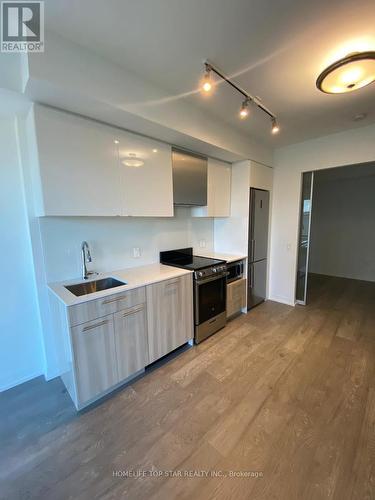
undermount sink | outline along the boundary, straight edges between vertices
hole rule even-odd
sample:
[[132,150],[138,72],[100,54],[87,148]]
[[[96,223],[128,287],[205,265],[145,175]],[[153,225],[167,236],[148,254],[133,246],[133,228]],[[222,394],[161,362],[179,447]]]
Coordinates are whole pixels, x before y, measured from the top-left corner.
[[121,286],[128,284],[113,278],[106,278],[98,280],[71,285],[65,286],[65,288],[76,296],[80,296]]

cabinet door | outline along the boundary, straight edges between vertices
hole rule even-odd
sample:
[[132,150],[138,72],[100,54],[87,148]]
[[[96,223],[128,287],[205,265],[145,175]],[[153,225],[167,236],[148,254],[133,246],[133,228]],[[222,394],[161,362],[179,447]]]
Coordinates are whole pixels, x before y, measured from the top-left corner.
[[117,148],[114,140],[113,129],[90,120],[52,109],[39,105],[35,105],[34,110],[35,129],[37,146],[36,172],[37,180],[40,185],[41,200],[36,200],[36,205],[40,208],[38,215],[85,216],[110,216],[121,215],[120,190],[120,172],[118,166]]
[[193,308],[192,301],[193,297],[192,280],[192,274],[173,279],[168,280],[152,285],[147,286],[147,305],[149,362],[151,363],[185,343],[193,337]]
[[[138,135],[126,132],[119,132],[117,136],[119,155],[119,161],[122,183],[122,199],[123,215],[153,217],[173,216],[173,194],[172,171],[172,155],[170,146]],[[125,161],[135,157],[145,163],[139,167],[125,165]]]
[[227,284],[227,317],[229,317],[240,312],[241,312],[242,308],[246,308],[246,279],[241,279]]
[[75,372],[79,405],[95,398],[118,382],[118,376],[116,364],[116,357],[114,331],[113,315],[110,315],[71,328],[74,353]]
[[146,318],[146,309],[144,305],[140,305],[128,310],[120,311],[114,315],[115,327],[115,334],[116,354],[119,380],[121,381],[145,367],[148,363],[147,333]]
[[196,217],[230,217],[231,191],[231,166],[227,163],[209,158],[208,161],[208,183],[207,206],[203,207],[196,207],[192,209],[192,215]]

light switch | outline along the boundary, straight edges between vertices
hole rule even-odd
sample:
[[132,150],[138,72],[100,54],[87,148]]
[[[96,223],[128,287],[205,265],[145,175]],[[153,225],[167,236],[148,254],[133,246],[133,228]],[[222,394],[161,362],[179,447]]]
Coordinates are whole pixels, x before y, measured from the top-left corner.
[[205,248],[206,246],[206,241],[205,239],[201,239],[200,241],[199,239],[199,247],[201,248]]
[[133,257],[136,258],[140,258],[141,256],[141,249],[138,247],[134,247],[133,250]]

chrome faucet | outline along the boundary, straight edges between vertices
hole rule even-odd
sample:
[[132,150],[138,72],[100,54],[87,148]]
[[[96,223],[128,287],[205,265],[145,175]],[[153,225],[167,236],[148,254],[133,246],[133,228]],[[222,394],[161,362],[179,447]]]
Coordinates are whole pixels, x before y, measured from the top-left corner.
[[81,245],[82,268],[82,276],[84,279],[88,279],[91,275],[96,275],[97,273],[93,271],[88,271],[87,268],[87,262],[91,263],[92,259],[89,247],[87,241],[83,241]]

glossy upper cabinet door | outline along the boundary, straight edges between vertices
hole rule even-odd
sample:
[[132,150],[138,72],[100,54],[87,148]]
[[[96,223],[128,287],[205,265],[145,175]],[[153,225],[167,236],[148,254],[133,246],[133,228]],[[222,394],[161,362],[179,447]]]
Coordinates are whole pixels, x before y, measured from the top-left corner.
[[[132,216],[156,217],[173,216],[173,192],[171,147],[163,143],[127,132],[120,131],[117,135],[119,154],[119,164],[122,182],[122,199],[123,215]],[[132,164],[139,162],[138,166]]]
[[207,206],[201,207],[196,207],[192,209],[192,216],[199,217],[230,217],[231,195],[231,165],[221,161],[209,158],[208,161]]
[[85,216],[110,216],[121,215],[121,198],[120,175],[118,165],[117,148],[114,142],[114,129],[86,119],[40,105],[34,105],[34,121],[36,144],[36,157],[33,163],[34,180],[36,185],[37,198],[36,203],[38,215]]

